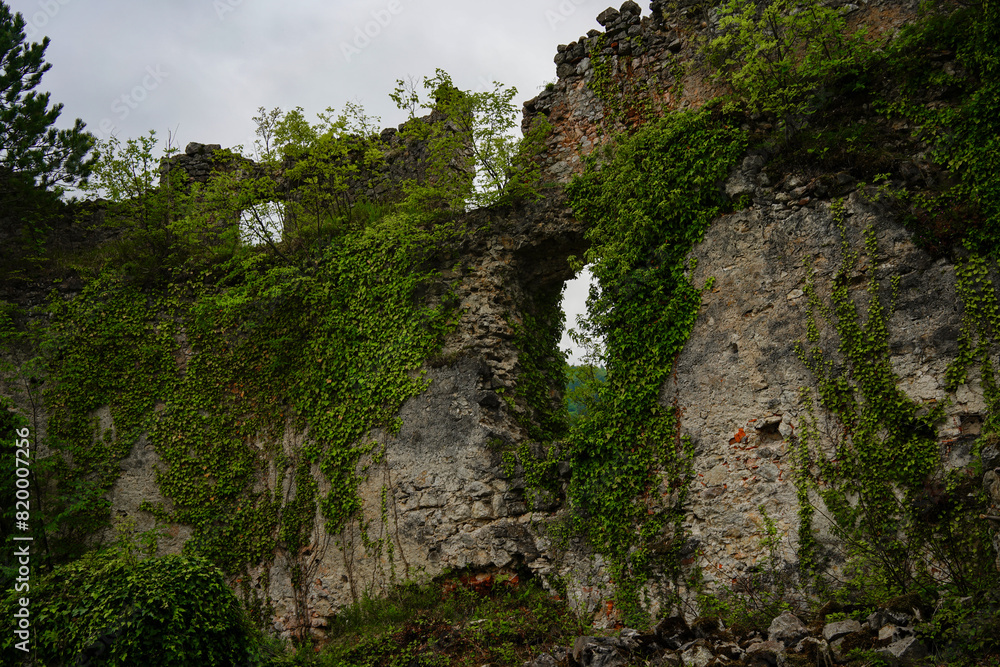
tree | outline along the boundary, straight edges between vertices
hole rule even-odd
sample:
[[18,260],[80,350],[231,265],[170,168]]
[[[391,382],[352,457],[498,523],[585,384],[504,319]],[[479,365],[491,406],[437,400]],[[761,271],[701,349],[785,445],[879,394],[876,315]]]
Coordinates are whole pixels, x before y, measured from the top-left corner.
[[729,0],[719,6],[718,36],[708,42],[706,51],[710,62],[717,70],[715,76],[728,83],[751,112],[773,112],[784,123],[787,137],[791,126],[798,123],[813,110],[817,102],[817,92],[846,75],[859,70],[875,54],[878,44],[867,41],[865,28],[850,30],[843,11],[826,6],[818,0],[777,0],[761,3],[756,0]]
[[[511,198],[536,196],[541,167],[535,157],[545,149],[544,140],[551,128],[544,117],[536,118],[525,138],[517,139],[513,133],[520,112],[512,102],[518,91],[495,81],[493,91],[471,92],[458,89],[447,72],[438,68],[434,77],[425,77],[423,84],[430,97],[423,103],[413,80],[397,80],[397,87],[390,97],[400,109],[409,111],[410,119],[403,132],[409,137],[428,143],[427,183],[413,186],[410,191],[424,201],[442,198],[453,209],[485,207]],[[431,111],[428,122],[419,122],[415,113],[421,108]]]
[[[155,131],[150,130],[147,135],[122,141],[113,136],[97,145],[91,177],[81,188],[88,193],[101,196],[105,201],[104,224],[118,231],[117,238],[105,250],[105,258],[128,274],[146,281],[158,279],[170,265],[177,265],[184,259],[186,248],[194,242],[182,243],[185,227],[180,221],[190,208],[191,188],[186,174],[176,169],[164,184],[160,183],[160,160],[154,154],[157,141]],[[164,153],[168,158],[174,151],[169,138],[165,145]]]
[[58,129],[53,126],[62,111],[62,104],[49,105],[49,93],[38,93],[34,90],[51,65],[44,62],[43,57],[49,42],[47,37],[40,43],[28,43],[24,32],[25,22],[21,13],[12,14],[7,4],[0,0],[0,217],[17,221],[39,196],[57,197],[64,187],[75,185],[86,179],[93,165],[93,158],[88,156],[96,141],[92,134],[84,131],[85,124],[77,118],[72,129]]

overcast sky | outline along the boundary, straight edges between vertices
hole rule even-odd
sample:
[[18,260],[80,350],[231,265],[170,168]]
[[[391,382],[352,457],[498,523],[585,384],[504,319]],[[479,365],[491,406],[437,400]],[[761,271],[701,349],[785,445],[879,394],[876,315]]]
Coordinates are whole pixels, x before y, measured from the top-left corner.
[[[310,119],[330,106],[340,111],[346,102],[358,102],[385,127],[399,125],[406,117],[388,97],[398,79],[431,77],[437,67],[446,70],[460,89],[487,91],[495,80],[517,89],[517,104],[534,97],[555,75],[556,45],[574,40],[598,25],[595,18],[607,5],[607,0],[506,0],[502,2],[471,2],[467,0],[285,0],[281,2],[258,0],[7,0],[12,10],[25,16],[29,40],[51,39],[45,58],[52,66],[38,87],[64,106],[59,126],[69,126],[79,117],[99,139],[114,134],[121,140],[155,130],[161,140],[172,134],[179,148],[192,141],[250,147],[254,137],[253,117],[259,107],[289,109],[302,106]],[[567,311],[578,311],[586,290],[583,285],[567,297]],[[568,312],[567,320],[575,325],[575,312]]]

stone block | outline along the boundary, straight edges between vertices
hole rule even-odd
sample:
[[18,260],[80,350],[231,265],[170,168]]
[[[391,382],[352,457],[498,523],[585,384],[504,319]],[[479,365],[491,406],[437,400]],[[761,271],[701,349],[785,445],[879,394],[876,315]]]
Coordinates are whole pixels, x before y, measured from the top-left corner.
[[824,627],[823,634],[824,639],[828,642],[832,642],[847,635],[861,630],[861,624],[854,620],[848,619],[829,623]]
[[768,630],[768,636],[769,640],[779,642],[785,645],[794,645],[810,634],[805,625],[792,613],[787,610],[773,620]]

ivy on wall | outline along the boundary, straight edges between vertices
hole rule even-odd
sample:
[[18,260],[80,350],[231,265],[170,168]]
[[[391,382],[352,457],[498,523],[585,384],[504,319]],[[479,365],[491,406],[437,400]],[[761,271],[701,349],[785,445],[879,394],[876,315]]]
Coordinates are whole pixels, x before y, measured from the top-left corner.
[[[109,524],[110,494],[126,460],[139,446],[153,447],[159,459],[156,496],[141,504],[158,522],[191,527],[185,551],[205,557],[242,585],[246,603],[260,607],[246,573],[268,565],[280,551],[287,555],[300,621],[308,620],[305,601],[314,559],[308,557],[316,531],[353,544],[357,533],[366,552],[395,572],[391,539],[387,535],[387,490],[384,486],[380,508],[363,508],[358,489],[386,453],[376,434],[398,434],[400,406],[428,386],[420,369],[457,323],[457,303],[438,273],[453,261],[462,227],[454,212],[477,199],[457,200],[444,180],[401,184],[413,196],[399,205],[354,201],[342,207],[344,184],[358,173],[355,165],[336,160],[362,139],[351,131],[370,128],[362,110],[351,107],[339,118],[321,114],[321,124],[311,128],[299,112],[262,111],[257,119],[263,163],[251,169],[246,158],[224,166],[208,184],[189,184],[182,178],[150,192],[163,205],[141,221],[118,221],[128,229],[172,240],[159,262],[151,262],[144,243],[111,243],[130,262],[116,262],[101,254],[81,262],[86,287],[71,298],[55,292],[28,333],[0,321],[4,343],[22,342],[32,347],[35,378],[44,382],[48,456],[37,469],[46,473],[46,531],[53,539],[55,561],[71,558],[93,546],[92,537]],[[476,166],[522,162],[535,144],[490,139],[517,111],[499,86],[494,92],[475,95],[482,112],[467,121],[474,140],[491,141],[486,159],[475,153]],[[541,356],[524,387],[527,402],[538,405],[543,430],[561,429],[558,401],[540,386],[561,360],[555,342],[530,330],[523,337]],[[143,167],[147,185],[156,182],[150,139],[104,154],[101,186],[111,184],[120,172]],[[475,194],[488,200],[537,196],[523,169],[501,173]],[[434,164],[446,164],[462,146],[446,142],[429,146],[423,158]],[[538,307],[546,325],[558,329],[557,293]],[[292,180],[277,182],[283,160],[299,166]],[[449,199],[455,210],[416,206],[424,198],[433,203]],[[448,125],[447,113],[429,119],[434,127]],[[372,525],[366,509],[381,515],[382,527]],[[226,231],[216,237],[198,232],[215,227]],[[148,275],[135,268],[155,264],[158,269]],[[382,143],[368,145],[375,162]],[[257,621],[269,621],[262,607],[256,609]],[[300,173],[324,167],[323,175]],[[240,245],[240,237],[260,245]]]
[[[398,408],[427,385],[417,370],[453,327],[456,304],[449,295],[427,293],[437,274],[433,264],[455,230],[447,224],[425,230],[419,219],[389,216],[300,257],[293,266],[251,251],[163,293],[149,294],[113,275],[101,275],[73,300],[54,295],[48,307],[53,316],[38,331],[46,379],[52,475],[58,507],[48,514],[50,534],[58,535],[62,556],[73,554],[109,520],[108,493],[118,477],[122,460],[144,443],[154,447],[162,462],[157,482],[165,503],[148,500],[142,505],[161,522],[191,526],[193,533],[184,550],[207,557],[231,577],[271,561],[277,549],[288,553],[295,590],[305,591],[308,579],[300,550],[309,545],[317,517],[328,534],[337,535],[361,515],[358,487],[365,477],[364,456],[378,457],[378,446],[366,436],[375,429],[398,432]],[[92,415],[106,405],[111,417],[101,426]],[[284,448],[288,438],[304,440],[301,447]]]
[[691,282],[686,257],[725,202],[717,186],[746,148],[746,135],[714,109],[670,114],[617,141],[606,155],[590,161],[586,173],[567,189],[575,214],[588,223],[591,246],[586,258],[599,285],[588,300],[588,334],[604,341],[607,378],[591,411],[578,421],[566,444],[572,471],[567,498],[577,514],[577,526],[609,560],[616,587],[616,601],[627,623],[645,623],[640,592],[658,558],[675,572],[682,541],[679,535],[680,511],[689,481],[690,448],[678,438],[676,410],[659,403],[660,392],[693,327],[701,302],[701,288]]
[[987,413],[982,429],[985,434],[1000,434],[1000,391],[996,383],[992,355],[1000,328],[1000,306],[990,271],[991,262],[975,252],[971,252],[965,257],[960,259],[956,267],[956,287],[963,309],[961,333],[959,339],[959,353],[948,369],[946,377],[947,387],[951,392],[968,382],[970,369],[978,366],[979,380],[987,406]]
[[[606,125],[617,128],[644,123],[655,119],[662,115],[667,107],[666,100],[672,96],[679,99],[682,89],[682,79],[685,68],[677,59],[668,60],[669,70],[663,70],[673,79],[669,85],[660,80],[660,74],[653,74],[647,77],[637,76],[634,72],[635,57],[631,55],[611,56],[605,52],[609,49],[606,34],[601,34],[596,39],[589,53],[592,68],[591,77],[587,85],[601,101],[604,107],[604,121]],[[634,46],[641,46],[641,36],[632,38]]]
[[[799,434],[797,482],[800,505],[800,569],[824,589],[826,571],[811,526],[813,511],[811,492],[819,497],[836,534],[844,540],[848,566],[864,578],[866,590],[861,592],[873,600],[916,591],[930,594],[947,583],[966,596],[993,586],[992,553],[984,525],[976,519],[985,502],[976,469],[944,470],[937,430],[945,415],[945,404],[924,405],[910,398],[901,388],[890,361],[889,324],[899,290],[899,276],[889,280],[888,290],[880,279],[876,232],[870,227],[864,231],[864,256],[848,243],[844,203],[836,201],[831,212],[842,234],[842,265],[834,277],[828,303],[822,299],[810,272],[806,288],[808,298],[807,341],[798,345],[797,354],[815,378],[819,401],[837,426],[833,442],[821,438],[811,391],[804,394],[806,417]],[[862,316],[851,286],[863,263],[866,276],[865,307]],[[834,330],[839,352],[834,355],[820,343],[823,322]]]

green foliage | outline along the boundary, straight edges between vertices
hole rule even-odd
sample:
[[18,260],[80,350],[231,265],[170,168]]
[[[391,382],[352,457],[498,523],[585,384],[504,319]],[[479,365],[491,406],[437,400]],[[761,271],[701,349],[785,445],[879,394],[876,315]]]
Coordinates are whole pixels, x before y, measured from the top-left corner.
[[[512,134],[520,118],[520,109],[512,102],[518,91],[494,81],[492,91],[474,92],[458,90],[447,72],[437,69],[434,77],[424,77],[423,86],[431,98],[423,103],[414,82],[397,81],[397,87],[391,97],[400,109],[409,110],[410,118],[402,130],[405,137],[427,142],[431,155],[425,184],[411,183],[407,188],[411,201],[422,207],[428,204],[444,206],[453,210],[464,210],[467,206],[477,208],[527,197],[536,197],[541,172],[536,156],[545,149],[544,140],[551,129],[545,117],[538,117],[524,138],[518,139]],[[418,107],[433,111],[429,123],[422,122],[415,116]]]
[[787,123],[796,122],[815,108],[817,92],[845,75],[860,70],[875,49],[873,44],[866,42],[864,30],[848,31],[846,21],[841,11],[827,7],[817,0],[784,0],[760,4],[752,0],[729,0],[719,11],[719,35],[706,45],[706,53],[717,71],[715,75],[730,84],[739,99],[753,112],[772,112]]
[[[87,496],[81,531],[90,532],[100,523],[104,506],[101,496],[117,476],[117,465],[144,431],[164,462],[159,489],[173,501],[173,511],[157,510],[161,518],[195,527],[194,544],[231,574],[245,563],[257,563],[273,550],[280,520],[282,543],[292,552],[302,545],[319,505],[330,533],[337,533],[359,510],[356,465],[373,448],[363,436],[377,426],[393,430],[395,413],[401,403],[425,386],[409,373],[438,345],[451,320],[452,304],[425,307],[415,296],[432,274],[417,270],[434,238],[404,220],[388,219],[293,266],[268,266],[257,259],[232,265],[231,286],[221,290],[204,283],[189,283],[190,296],[154,300],[109,278],[95,281],[78,300],[58,304],[44,343],[52,380],[48,396],[52,448],[66,453],[58,471],[62,486],[70,485],[76,469]],[[251,489],[264,464],[263,453],[249,445],[264,432],[279,436],[286,423],[311,432],[295,474],[297,492],[283,505],[279,496]],[[113,431],[96,437],[89,416],[100,406],[110,405]],[[177,336],[185,336],[195,350],[181,373],[174,358]],[[307,464],[317,464],[332,489],[316,499]],[[62,495],[77,498],[79,492],[66,489]]]
[[351,667],[391,667],[409,665],[429,665],[476,666],[484,664],[521,664],[556,645],[570,644],[575,636],[587,631],[565,604],[540,588],[535,579],[523,583],[516,574],[447,574],[425,585],[407,584],[397,586],[381,599],[364,598],[340,611],[329,627],[330,644],[315,658],[296,663]]
[[983,2],[983,14],[975,21],[976,48],[966,59],[983,83],[962,107],[957,118],[942,117],[942,126],[951,126],[953,140],[944,144],[945,164],[959,176],[960,182],[949,195],[953,202],[974,202],[982,219],[981,225],[970,231],[969,238],[976,248],[995,257],[1000,237],[1000,113],[1000,68],[996,63],[1000,55],[1000,45],[996,27],[1000,22],[1000,13],[995,2]]
[[78,119],[72,129],[59,130],[53,127],[62,110],[62,104],[49,107],[49,94],[35,91],[43,75],[52,67],[42,59],[50,41],[45,37],[41,43],[26,43],[24,16],[19,13],[12,14],[7,3],[0,2],[0,147],[0,177],[3,207],[14,206],[30,193],[75,184],[88,176],[92,163],[88,156],[95,138],[84,130],[84,123]]
[[[323,522],[327,534],[338,535],[350,522],[361,521],[358,486],[383,453],[373,432],[398,433],[398,408],[427,385],[417,370],[453,326],[454,299],[427,288],[437,283],[435,267],[446,255],[456,229],[441,224],[428,230],[422,217],[370,211],[367,224],[340,229],[334,241],[310,249],[287,243],[281,256],[263,249],[242,249],[226,263],[204,271],[168,271],[171,283],[151,289],[112,269],[89,281],[79,295],[69,300],[55,294],[32,330],[15,334],[32,342],[37,357],[20,370],[44,377],[48,456],[36,468],[48,480],[45,517],[48,535],[57,537],[48,556],[61,559],[78,553],[85,537],[97,534],[108,524],[108,493],[121,471],[120,462],[141,442],[154,447],[161,461],[157,486],[168,503],[143,505],[160,520],[193,528],[185,553],[205,556],[232,577],[269,562],[279,549],[288,553],[298,600],[303,603],[310,579],[302,548],[311,545],[317,520]],[[386,538],[365,540],[365,549],[375,558],[393,559]],[[306,441],[288,454],[280,448],[286,434]],[[126,212],[141,204],[141,197],[121,197]]]
[[[179,171],[171,175],[167,184],[160,186],[159,160],[154,153],[157,142],[155,132],[151,130],[148,135],[122,142],[114,136],[98,144],[93,174],[84,191],[106,199],[102,225],[117,231],[116,240],[103,250],[97,268],[114,267],[132,280],[151,284],[160,283],[166,278],[170,268],[181,264],[191,246],[179,231],[179,220],[188,214],[193,203],[185,174]],[[165,151],[168,155],[173,151],[169,145]]]
[[12,13],[8,3],[0,2],[0,222],[8,239],[0,250],[0,273],[8,278],[35,279],[50,257],[50,245],[53,223],[64,213],[59,198],[65,189],[86,181],[94,160],[89,155],[96,139],[84,130],[85,124],[78,118],[72,128],[56,129],[55,124],[62,110],[62,104],[50,105],[49,93],[38,93],[36,89],[51,65],[44,62],[44,53],[49,43],[48,37],[40,43],[28,43],[25,33],[25,20],[21,13]]
[[979,663],[985,655],[1000,652],[1000,612],[996,605],[997,600],[981,599],[972,604],[967,600],[954,596],[948,596],[940,601],[932,618],[917,626],[917,635],[940,659],[947,660],[948,664],[970,665]]
[[[894,97],[877,101],[877,107],[889,118],[905,118],[919,128],[919,138],[930,145],[929,157],[949,171],[951,177],[927,192],[912,192],[913,226],[922,234],[948,235],[949,246],[969,242],[977,253],[995,257],[1000,243],[1000,127],[1000,87],[998,74],[1000,9],[995,2],[986,0],[969,3],[931,5],[922,20],[906,27],[888,51],[884,68],[903,81],[902,89]],[[955,56],[957,66],[948,71],[928,64],[929,58],[941,53]],[[927,104],[924,99],[928,90],[945,90],[949,104]]]
[[367,189],[377,168],[383,164],[385,148],[378,136],[378,119],[369,117],[359,105],[348,103],[340,114],[331,108],[318,115],[319,122],[314,125],[308,123],[300,107],[286,113],[277,108],[270,111],[260,108],[255,118],[257,138],[253,158],[256,164],[249,174],[242,165],[246,158],[233,156],[223,173],[213,179],[208,196],[218,200],[222,194],[235,195],[245,237],[252,244],[265,243],[277,252],[276,241],[281,240],[288,246],[336,236],[357,227],[352,216],[353,207],[363,201],[357,191]]
[[604,339],[607,380],[599,388],[593,411],[579,422],[567,443],[572,472],[568,495],[579,519],[578,527],[609,560],[617,589],[616,600],[628,623],[645,623],[638,596],[656,557],[670,565],[680,547],[679,524],[688,481],[688,450],[676,435],[676,411],[659,403],[660,391],[690,333],[700,305],[701,291],[688,278],[687,254],[724,203],[716,186],[745,148],[745,134],[727,124],[724,116],[706,110],[673,114],[639,129],[633,136],[620,139],[602,162],[591,161],[585,174],[571,184],[568,191],[576,215],[589,224],[591,247],[586,257],[599,284],[588,299],[589,317],[582,326],[593,339]]
[[[114,277],[90,283],[79,299],[68,301],[56,297],[51,302],[49,322],[35,331],[43,357],[40,373],[53,380],[45,384],[44,401],[49,410],[48,445],[55,455],[39,462],[39,469],[59,479],[59,497],[46,511],[49,532],[62,531],[68,543],[90,534],[106,522],[108,507],[104,496],[120,473],[119,463],[131,450],[133,444],[147,428],[158,400],[169,394],[175,385],[172,327],[166,322],[162,328],[156,326],[156,311],[166,303],[150,300],[135,287],[124,284]],[[108,405],[113,426],[102,428],[94,411]]]
[[1000,433],[1000,391],[996,384],[991,352],[997,342],[997,335],[1000,330],[1000,304],[992,282],[989,263],[979,254],[971,252],[956,264],[956,286],[962,305],[962,326],[959,341],[959,353],[949,367],[946,374],[947,388],[952,391],[969,381],[969,369],[978,365],[979,379],[988,408],[983,428],[985,434]]
[[[91,664],[124,665],[149,664],[181,666],[250,664],[256,641],[255,632],[247,625],[240,604],[226,584],[220,571],[203,558],[176,556],[138,560],[127,551],[92,552],[81,559],[62,566],[32,582],[31,601],[35,664],[53,666],[75,664],[78,659]],[[13,648],[14,636],[3,638],[2,650],[6,664],[20,664],[21,654]],[[12,618],[17,600],[12,592],[1,604],[4,614]]]
[[520,352],[519,360],[523,368],[514,394],[524,400],[531,409],[523,421],[531,438],[540,442],[550,441],[564,435],[567,428],[565,406],[552,395],[553,382],[557,387],[565,386],[565,359],[559,347],[564,317],[558,302],[559,294],[553,290],[547,295],[536,294],[533,301],[525,304],[522,322],[513,324],[515,333],[514,344]]
[[[889,597],[916,589],[929,593],[946,584],[968,595],[992,585],[996,575],[992,567],[988,535],[974,517],[984,501],[973,470],[943,471],[936,434],[945,406],[917,404],[900,389],[890,362],[888,323],[898,292],[898,277],[892,280],[888,303],[879,279],[876,237],[872,228],[866,231],[867,309],[862,318],[850,289],[860,258],[846,239],[842,204],[836,203],[832,212],[843,233],[842,265],[834,278],[829,306],[822,301],[810,276],[805,289],[809,299],[807,343],[798,345],[798,356],[815,377],[821,405],[829,411],[842,435],[835,443],[825,444],[819,440],[815,414],[810,414],[801,435],[797,476],[800,504],[808,502],[809,489],[820,495],[837,532],[845,541],[852,564],[863,575],[868,595]],[[839,344],[837,362],[821,345],[820,317],[834,327]],[[799,547],[805,551],[804,569],[816,571],[817,564],[811,540]],[[808,534],[809,524],[804,521],[799,533]]]
[[607,374],[605,369],[591,365],[584,365],[580,366],[568,366],[567,371],[568,382],[566,386],[565,398],[571,426],[593,410],[595,403],[598,399],[601,384],[606,381]]

